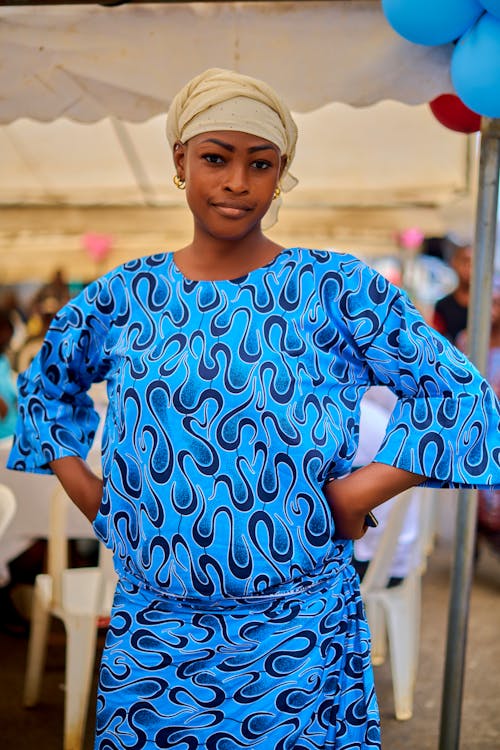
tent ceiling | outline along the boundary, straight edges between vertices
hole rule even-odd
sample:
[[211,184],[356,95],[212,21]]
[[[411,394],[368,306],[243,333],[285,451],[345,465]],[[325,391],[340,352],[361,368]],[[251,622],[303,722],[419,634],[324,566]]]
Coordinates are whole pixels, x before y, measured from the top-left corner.
[[293,205],[386,205],[416,202],[441,205],[468,191],[467,139],[440,127],[425,107],[407,107],[392,100],[360,111],[352,110],[389,99],[412,104],[427,102],[437,94],[450,89],[449,60],[452,46],[426,47],[411,44],[395,34],[384,18],[379,2],[367,0],[329,2],[189,3],[125,5],[108,9],[100,6],[0,7],[0,121],[6,124],[0,131],[0,203],[169,205],[179,203],[179,195],[171,183],[171,165],[163,133],[163,116],[174,93],[185,80],[208,66],[232,67],[268,80],[282,92],[296,114],[301,132],[295,168],[302,184],[286,201]]
[[9,122],[23,116],[48,121],[64,116],[82,122],[93,122],[110,115],[133,122],[142,122],[166,110],[174,93],[191,77],[207,67],[229,67],[267,80],[283,94],[294,111],[308,111],[334,101],[363,107],[387,98],[413,104],[427,102],[444,91],[452,91],[449,70],[452,45],[426,47],[408,42],[395,33],[384,18],[379,1],[355,0],[348,2],[308,2],[218,3],[125,5],[113,8],[90,6],[0,8],[0,122]]

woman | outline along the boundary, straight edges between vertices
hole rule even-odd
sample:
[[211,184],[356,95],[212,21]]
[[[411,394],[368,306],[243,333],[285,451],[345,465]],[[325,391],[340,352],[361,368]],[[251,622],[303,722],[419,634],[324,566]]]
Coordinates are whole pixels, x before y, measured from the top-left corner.
[[[295,184],[289,172],[295,149],[296,129],[287,107],[268,85],[240,74],[212,69],[189,82],[172,103],[166,124],[179,188],[185,188],[194,223],[193,240],[174,254],[166,252],[129,262],[95,282],[57,315],[40,355],[21,379],[21,419],[9,466],[22,470],[55,472],[76,504],[93,521],[96,533],[112,547],[119,581],[100,674],[96,748],[176,748],[233,749],[379,748],[379,720],[370,661],[369,638],[355,572],[350,564],[352,540],[364,534],[367,513],[393,495],[425,479],[440,486],[500,484],[498,444],[499,405],[489,387],[465,358],[425,324],[404,294],[355,258],[342,254],[278,246],[263,234],[262,222],[276,206],[277,195]],[[374,383],[389,386],[399,398],[376,462],[349,474],[356,448],[361,395]],[[84,462],[96,428],[96,415],[86,392],[93,381],[108,382],[109,406],[103,436],[103,487]]]

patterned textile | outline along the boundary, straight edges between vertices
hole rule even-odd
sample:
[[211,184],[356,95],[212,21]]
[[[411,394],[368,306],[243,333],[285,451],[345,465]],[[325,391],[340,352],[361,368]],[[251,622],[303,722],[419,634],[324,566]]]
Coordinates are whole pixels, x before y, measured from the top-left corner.
[[99,690],[96,749],[148,747],[219,750],[243,748],[312,750],[318,748],[380,748],[378,713],[370,661],[369,637],[354,571],[348,577],[326,580],[288,595],[235,599],[219,604],[158,596],[143,587],[126,581],[119,584],[115,600],[115,609],[102,661]]
[[333,522],[322,489],[325,479],[349,473],[357,445],[360,398],[371,384],[388,385],[399,397],[377,460],[426,475],[435,486],[500,485],[499,404],[486,382],[458,351],[426,325],[403,293],[354,257],[325,251],[286,249],[269,264],[232,281],[189,281],[179,272],[171,254],[159,254],[128,263],[95,282],[57,315],[40,356],[20,380],[21,405],[17,439],[9,461],[10,468],[48,472],[47,462],[66,455],[86,455],[96,430],[97,416],[86,392],[93,381],[107,380],[109,404],[103,435],[104,497],[94,525],[97,534],[112,548],[120,580],[101,669],[96,749],[149,747],[216,750],[259,748],[352,750],[379,747],[378,713],[373,688],[367,630],[354,571],[349,563],[353,544],[335,540]]

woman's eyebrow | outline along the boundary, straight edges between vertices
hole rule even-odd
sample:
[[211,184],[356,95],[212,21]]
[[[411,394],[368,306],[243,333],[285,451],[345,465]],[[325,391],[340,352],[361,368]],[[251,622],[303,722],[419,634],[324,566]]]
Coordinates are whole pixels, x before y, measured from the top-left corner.
[[258,145],[250,148],[248,149],[249,153],[253,153],[266,150],[271,150],[279,153],[279,149],[273,144],[261,144],[263,145]]
[[[209,138],[201,142],[204,143],[213,143],[229,151],[229,152],[233,152],[236,150],[233,145],[223,141],[216,138]],[[268,144],[263,144],[254,146],[249,148],[247,152],[252,153],[268,150],[278,151],[277,147],[270,143]]]

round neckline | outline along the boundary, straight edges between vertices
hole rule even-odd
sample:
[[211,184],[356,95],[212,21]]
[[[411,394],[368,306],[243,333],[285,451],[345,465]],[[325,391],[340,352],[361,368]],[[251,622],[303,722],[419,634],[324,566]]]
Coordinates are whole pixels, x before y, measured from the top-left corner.
[[263,265],[251,270],[244,274],[238,277],[227,279],[190,279],[180,270],[175,261],[175,252],[170,252],[170,262],[175,275],[181,278],[188,285],[203,284],[220,285],[227,284],[239,284],[246,280],[254,274],[268,270],[273,266],[286,254],[290,255],[295,248],[293,246],[281,249],[274,258],[267,263]]

